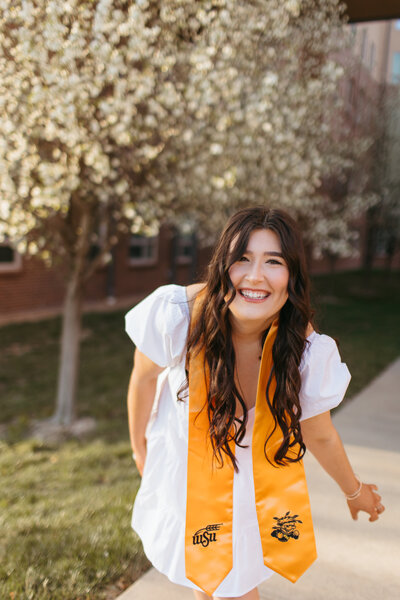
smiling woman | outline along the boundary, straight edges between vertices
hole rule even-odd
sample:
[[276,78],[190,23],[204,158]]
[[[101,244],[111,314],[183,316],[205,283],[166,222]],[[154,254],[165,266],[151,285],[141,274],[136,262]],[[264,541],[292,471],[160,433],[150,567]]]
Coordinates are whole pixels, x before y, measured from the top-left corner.
[[[283,439],[276,449],[275,460],[292,462],[293,456],[287,456],[291,433],[300,445],[298,457],[304,453],[299,424],[301,409],[298,396],[301,383],[298,367],[306,343],[305,339],[311,318],[308,277],[303,245],[295,223],[284,211],[257,208],[240,211],[231,218],[222,234],[210,264],[206,289],[207,302],[202,303],[198,318],[194,321],[187,349],[188,355],[203,343],[210,372],[209,395],[215,401],[209,402],[210,436],[217,455],[222,459],[221,451],[227,454],[236,468],[236,459],[230,447],[227,432],[231,427],[235,427],[234,440],[239,444],[246,431],[247,410],[255,406],[259,366],[258,361],[269,329],[275,319],[280,323],[274,348],[274,375],[277,381],[276,399],[270,409],[283,433]],[[243,414],[243,420],[236,421],[237,414]],[[261,291],[265,297],[254,299]]]
[[293,219],[283,211],[257,207],[239,211],[228,221],[210,263],[206,281],[186,288],[174,285],[160,287],[126,315],[126,330],[137,347],[128,394],[129,425],[132,445],[142,481],[134,506],[132,525],[142,539],[145,552],[156,568],[168,576],[172,581],[193,588],[196,597],[258,599],[257,586],[275,572],[295,582],[316,558],[314,535],[302,459],[307,446],[343,490],[354,519],[360,509],[369,513],[371,522],[384,510],[375,486],[361,483],[354,474],[328,411],[341,402],[351,377],[332,338],[313,331],[308,278],[301,236]]

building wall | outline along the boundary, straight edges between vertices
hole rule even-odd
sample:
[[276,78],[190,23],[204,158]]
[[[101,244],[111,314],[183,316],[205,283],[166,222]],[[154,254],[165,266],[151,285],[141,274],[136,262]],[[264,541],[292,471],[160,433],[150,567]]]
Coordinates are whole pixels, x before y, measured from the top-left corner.
[[378,21],[351,25],[353,38],[353,51],[354,55],[360,58],[364,66],[378,83],[393,83],[392,78],[393,63],[395,53],[400,53],[400,20],[393,20],[391,21]]
[[[91,303],[105,301],[112,299],[118,300],[143,296],[159,286],[173,282],[184,285],[189,284],[193,279],[200,278],[206,267],[210,253],[210,249],[199,249],[195,273],[190,261],[185,261],[185,264],[177,264],[173,275],[172,262],[172,240],[173,232],[167,228],[162,228],[159,237],[157,259],[153,265],[131,265],[129,258],[129,237],[123,238],[114,251],[113,267],[107,265],[98,269],[88,282],[85,291],[85,301]],[[60,267],[47,268],[38,258],[20,257],[19,266],[9,271],[0,270],[0,322],[7,321],[7,315],[12,316],[28,312],[41,312],[47,309],[56,309],[62,306],[65,290],[66,271]]]
[[[341,57],[345,64],[350,66],[347,77],[343,81],[340,90],[345,106],[345,122],[354,138],[368,138],[373,141],[368,152],[358,164],[355,176],[365,174],[370,176],[367,192],[382,193],[382,178],[391,183],[391,189],[393,194],[393,183],[399,179],[399,169],[400,135],[399,131],[400,115],[393,107],[392,99],[400,93],[400,72],[397,83],[393,82],[392,73],[395,55],[400,61],[400,20],[395,21],[381,21],[351,25],[352,47]],[[368,247],[377,249],[375,260],[376,265],[388,266],[388,257],[384,251],[385,244],[392,243],[394,238],[385,221],[388,217],[378,210],[369,213],[368,244],[365,237],[362,246],[365,256]],[[385,158],[376,170],[377,156]],[[392,103],[392,109],[388,111],[388,100]],[[396,258],[391,264],[396,264]]]
[[25,311],[50,308],[62,304],[64,293],[64,288],[61,270],[57,268],[49,269],[37,258],[21,257],[21,263],[19,268],[14,271],[4,272],[0,271],[0,315],[19,313]]
[[387,43],[391,28],[390,22],[378,21],[377,22],[363,23],[351,26],[354,38],[353,54],[359,58],[364,66],[376,82],[382,83],[386,80],[387,64]]
[[[391,26],[388,47],[388,67],[386,79],[387,83],[395,83],[400,84],[400,80],[399,63],[397,63],[397,78],[395,82],[392,77],[393,72],[394,58],[396,53],[400,55],[400,20],[392,23],[392,28]],[[399,61],[399,58],[396,60]]]

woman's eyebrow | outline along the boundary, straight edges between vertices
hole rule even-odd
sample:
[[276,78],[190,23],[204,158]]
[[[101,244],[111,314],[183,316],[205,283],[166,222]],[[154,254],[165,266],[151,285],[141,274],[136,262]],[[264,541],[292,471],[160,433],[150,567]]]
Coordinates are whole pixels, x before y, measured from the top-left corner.
[[[279,257],[284,258],[282,253],[275,251],[266,251],[262,254],[264,255],[275,256]],[[250,250],[246,250],[245,253],[253,255],[254,253]]]

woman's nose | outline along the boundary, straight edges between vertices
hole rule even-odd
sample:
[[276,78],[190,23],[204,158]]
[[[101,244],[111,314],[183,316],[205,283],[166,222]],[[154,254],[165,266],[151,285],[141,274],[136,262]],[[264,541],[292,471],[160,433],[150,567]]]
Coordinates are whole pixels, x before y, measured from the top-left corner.
[[262,280],[263,278],[262,265],[258,261],[254,261],[251,265],[251,267],[249,270],[247,277],[249,281],[258,282]]

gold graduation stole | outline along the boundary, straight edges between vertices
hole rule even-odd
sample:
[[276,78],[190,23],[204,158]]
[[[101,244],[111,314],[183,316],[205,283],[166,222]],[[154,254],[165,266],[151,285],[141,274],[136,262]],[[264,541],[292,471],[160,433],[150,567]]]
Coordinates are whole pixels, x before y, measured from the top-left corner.
[[[224,456],[223,468],[215,464],[209,432],[209,423],[207,409],[208,372],[203,349],[189,359],[189,416],[185,559],[186,577],[211,596],[232,568],[232,533],[234,468],[229,458]],[[271,327],[264,344],[259,373],[252,444],[253,470],[256,508],[265,565],[294,583],[316,558],[316,549],[306,481],[302,461],[281,466],[274,463],[274,455],[282,440],[282,431],[277,427],[270,438],[266,449],[270,462],[265,458],[264,446],[267,435],[274,430],[274,420],[266,400],[266,388],[273,367],[272,350],[278,328],[278,318]],[[274,397],[276,386],[275,377],[272,373],[269,389],[270,399]],[[201,302],[198,296],[194,306],[192,321],[198,314]],[[232,441],[229,446],[234,454],[236,444]]]

